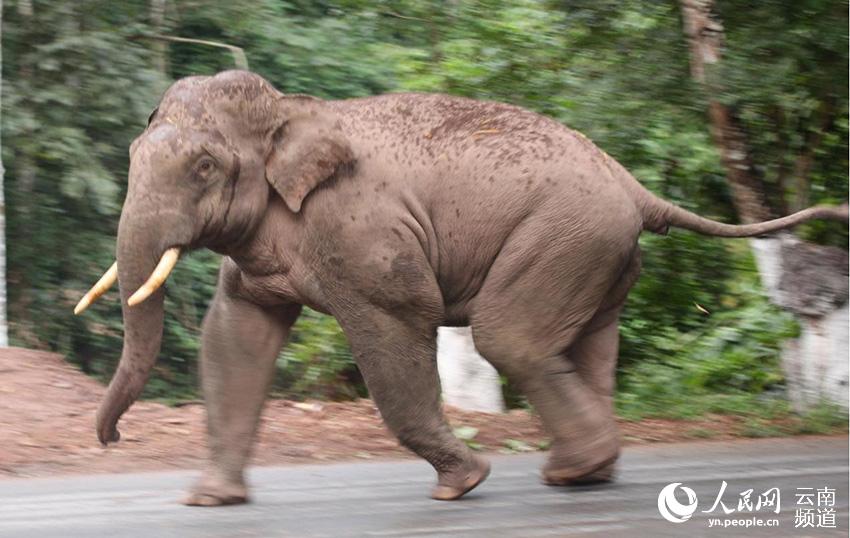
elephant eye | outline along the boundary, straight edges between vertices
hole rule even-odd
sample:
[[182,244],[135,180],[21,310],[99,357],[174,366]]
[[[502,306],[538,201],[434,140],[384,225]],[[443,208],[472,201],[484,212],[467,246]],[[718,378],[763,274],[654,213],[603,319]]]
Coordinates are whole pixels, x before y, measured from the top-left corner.
[[215,163],[213,159],[209,157],[204,157],[199,161],[195,167],[196,174],[205,175],[211,172],[215,167]]

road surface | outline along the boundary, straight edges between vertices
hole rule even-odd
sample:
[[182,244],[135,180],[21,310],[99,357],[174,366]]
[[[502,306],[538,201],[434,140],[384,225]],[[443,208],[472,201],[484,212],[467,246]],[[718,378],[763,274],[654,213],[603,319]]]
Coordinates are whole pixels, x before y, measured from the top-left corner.
[[[439,502],[426,498],[434,475],[427,465],[418,461],[297,466],[252,469],[254,503],[247,505],[217,508],[184,507],[176,502],[198,472],[77,476],[65,478],[0,480],[0,537],[183,537],[413,537],[458,536],[469,537],[610,536],[848,536],[848,442],[838,438],[795,438],[657,445],[626,448],[618,481],[612,484],[577,488],[554,488],[541,485],[537,477],[543,454],[492,457],[493,472],[488,481],[459,502]],[[834,505],[823,499],[822,510],[834,509],[836,529],[794,527],[798,488],[812,488],[812,493],[825,487],[835,489]],[[658,499],[663,486],[678,481],[695,492],[698,506],[690,521],[670,523],[659,514]],[[780,514],[763,507],[758,512],[737,511],[739,494],[751,488],[753,505],[760,494],[772,488],[780,490]],[[754,518],[778,518],[778,527],[724,528],[709,528],[709,518],[749,521]],[[712,507],[724,480],[728,483],[721,502],[735,513],[726,516],[719,505],[712,513],[702,513]],[[679,503],[689,503],[681,488],[675,496]]]

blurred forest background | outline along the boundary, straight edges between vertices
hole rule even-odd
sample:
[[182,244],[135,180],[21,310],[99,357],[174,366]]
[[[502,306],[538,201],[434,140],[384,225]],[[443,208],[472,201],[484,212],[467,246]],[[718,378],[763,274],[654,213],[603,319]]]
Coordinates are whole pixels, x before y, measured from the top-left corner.
[[[716,7],[725,32],[722,58],[711,75],[717,84],[695,82],[679,2],[672,0],[404,0],[382,1],[350,0],[126,0],[4,0],[2,133],[6,196],[10,338],[14,345],[58,351],[91,375],[107,380],[120,356],[122,329],[118,291],[111,292],[80,318],[71,314],[75,303],[114,258],[114,237],[126,185],[127,149],[170,82],[185,75],[208,74],[234,67],[234,57],[227,49],[158,39],[165,35],[215,41],[242,48],[250,66],[284,92],[302,92],[335,99],[398,91],[440,92],[510,102],[546,114],[583,133],[627,167],[652,191],[704,215],[731,223],[738,220],[722,159],[709,130],[708,102],[725,105],[747,138],[753,173],[775,214],[813,203],[837,203],[848,198],[848,6],[845,0],[722,0]],[[706,238],[675,230],[667,237],[643,236],[644,270],[624,312],[617,404],[622,416],[695,416],[710,412],[783,413],[788,411],[778,359],[781,343],[799,331],[793,316],[768,304],[747,241]],[[160,360],[145,396],[176,400],[196,397],[196,360],[199,326],[214,287],[218,258],[210,252],[195,252],[179,264],[167,287],[165,336]],[[280,356],[276,391],[289,397],[352,398],[365,392],[336,321],[309,311],[299,321],[292,342]],[[847,248],[846,226],[816,222],[797,231],[802,238]]]

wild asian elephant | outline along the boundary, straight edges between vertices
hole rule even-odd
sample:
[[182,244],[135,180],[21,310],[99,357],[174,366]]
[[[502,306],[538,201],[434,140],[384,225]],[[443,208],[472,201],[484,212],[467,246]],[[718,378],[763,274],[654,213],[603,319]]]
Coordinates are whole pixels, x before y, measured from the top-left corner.
[[732,226],[708,220],[651,195],[630,173],[585,137],[546,117],[506,104],[431,94],[396,94],[336,101],[280,93],[258,74],[229,70],[210,77],[188,77],[173,84],[130,149],[129,185],[118,228],[117,262],[76,307],[79,313],[118,278],[126,333],[120,362],[96,417],[98,439],[105,444],[119,440],[116,423],[141,392],[159,352],[163,325],[163,283],[182,252],[206,247],[223,255],[217,290],[204,321],[200,365],[208,412],[209,466],[188,497],[187,504],[210,505],[244,502],[248,497],[243,475],[277,356],[303,304],[336,317],[345,332],[358,365],[387,425],[404,445],[429,462],[438,471],[435,499],[457,499],[486,478],[490,465],[455,438],[442,413],[435,355],[437,327],[470,325],[478,351],[527,395],[554,441],[542,476],[549,485],[609,480],[621,449],[612,403],[620,310],[640,270],[639,236],[644,230],[663,234],[671,225],[714,236],[741,237],[765,234],[817,218],[848,220],[847,207],[815,207],[765,223]]

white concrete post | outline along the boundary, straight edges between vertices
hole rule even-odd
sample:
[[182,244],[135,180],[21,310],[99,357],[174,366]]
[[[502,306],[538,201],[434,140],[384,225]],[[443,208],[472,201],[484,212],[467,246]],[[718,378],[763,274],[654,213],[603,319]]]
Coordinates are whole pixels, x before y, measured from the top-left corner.
[[501,414],[505,410],[499,375],[495,368],[476,352],[473,341],[470,327],[456,328],[440,327],[438,331],[437,353],[438,367],[441,381],[444,402],[455,407],[467,410]]

